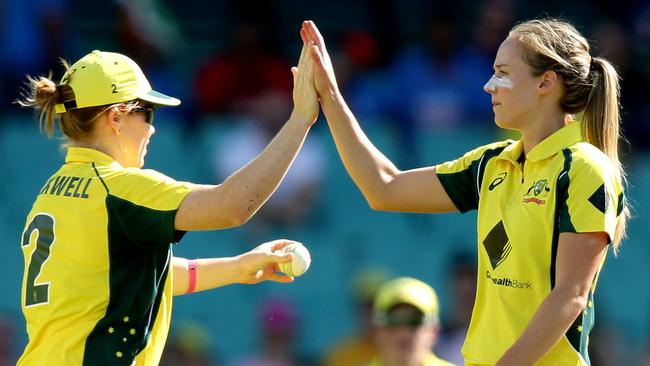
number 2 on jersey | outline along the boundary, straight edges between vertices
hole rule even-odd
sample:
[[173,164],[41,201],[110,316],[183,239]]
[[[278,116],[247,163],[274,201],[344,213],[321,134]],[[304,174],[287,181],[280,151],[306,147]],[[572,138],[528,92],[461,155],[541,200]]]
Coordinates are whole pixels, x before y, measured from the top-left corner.
[[22,247],[30,245],[30,237],[33,231],[38,231],[35,250],[32,253],[28,266],[27,276],[25,288],[25,306],[31,306],[49,302],[49,283],[36,284],[36,279],[40,273],[43,266],[49,257],[51,247],[55,240],[54,227],[54,218],[48,214],[40,213],[34,216],[22,236]]

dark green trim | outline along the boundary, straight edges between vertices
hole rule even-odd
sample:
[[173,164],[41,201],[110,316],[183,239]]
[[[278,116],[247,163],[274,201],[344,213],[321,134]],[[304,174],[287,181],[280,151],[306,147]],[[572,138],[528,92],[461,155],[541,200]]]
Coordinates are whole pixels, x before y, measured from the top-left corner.
[[109,289],[109,301],[105,316],[99,320],[86,340],[83,365],[130,365],[138,354],[146,347],[158,313],[171,263],[170,243],[173,242],[177,233],[174,229],[174,221],[175,211],[160,211],[137,205],[132,202],[108,194],[106,198],[106,208],[108,217]]
[[618,196],[618,202],[617,207],[616,214],[617,218],[622,212],[626,204],[626,198],[623,192],[621,192]]
[[477,209],[480,196],[480,191],[485,170],[488,163],[492,158],[500,154],[510,143],[506,145],[486,150],[480,157],[475,160],[465,169],[461,171],[452,173],[436,173],[440,182],[448,195],[458,210],[462,213]]
[[475,195],[475,184],[473,183],[472,172],[476,162],[473,162],[468,169],[454,173],[437,173],[440,182],[448,195],[458,210],[462,213],[464,213],[478,208],[478,202]]
[[92,166],[97,176],[102,184],[105,188],[107,193],[111,193],[110,192],[106,184],[101,176],[98,171],[96,167],[94,162],[91,162]]
[[488,163],[492,158],[498,156],[507,146],[511,144],[510,141],[508,144],[497,148],[488,150],[484,152],[483,157],[484,155],[483,161],[478,167],[478,181],[479,183],[477,189],[478,189],[477,196],[477,200],[480,199],[480,189],[481,189],[485,171]]
[[607,207],[607,193],[604,184],[601,184],[594,192],[589,198],[588,201],[597,209],[602,213],[605,214]]
[[575,232],[571,222],[567,203],[568,199],[568,192],[570,184],[569,174],[572,162],[572,154],[570,148],[564,148],[562,151],[564,158],[563,168],[558,176],[556,184],[555,220],[553,231],[551,252],[550,281],[551,289],[554,288],[555,282],[556,263],[559,238],[559,233],[568,231]]

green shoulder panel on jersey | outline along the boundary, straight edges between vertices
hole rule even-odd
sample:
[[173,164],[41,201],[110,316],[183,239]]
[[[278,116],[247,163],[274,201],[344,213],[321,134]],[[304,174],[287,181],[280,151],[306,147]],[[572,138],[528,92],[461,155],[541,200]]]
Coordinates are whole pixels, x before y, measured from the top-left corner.
[[164,211],[177,209],[185,196],[196,186],[193,183],[177,181],[157,171],[148,169],[127,168],[120,170],[118,173],[103,177],[112,195],[132,202],[137,205],[147,207],[156,210]]
[[490,159],[500,154],[504,148],[513,143],[512,139],[498,142],[482,146],[464,154],[461,158],[443,163],[436,166],[436,173],[444,189],[458,210],[463,213],[478,208],[480,189],[486,165]]
[[610,240],[614,237],[617,220],[624,207],[624,194],[620,180],[616,176],[614,168],[609,159],[605,154],[589,143],[581,142],[567,148],[570,152],[572,163],[568,172],[569,180],[568,191],[559,226],[559,232],[606,232],[609,236]]
[[569,191],[570,179],[569,173],[573,160],[571,151],[568,147],[562,150],[564,161],[562,170],[558,176],[556,186],[556,193],[555,214],[551,247],[550,284],[554,289],[555,281],[556,263],[559,238],[559,233],[567,231],[576,232],[572,225],[567,203]]
[[138,354],[146,347],[160,307],[171,260],[170,244],[179,240],[183,233],[174,229],[175,214],[182,199],[191,189],[189,185],[185,185],[152,171],[132,170],[128,172],[107,170],[102,171],[102,167],[94,167],[97,175],[107,191],[105,202],[108,220],[109,290],[109,301],[105,315],[97,323],[86,340],[84,351],[84,365],[115,364],[130,365]]
[[108,234],[110,273],[110,294],[106,314],[96,325],[87,339],[84,354],[84,365],[108,364],[130,364],[136,356],[147,344],[149,334],[153,328],[163,294],[165,281],[168,274],[171,258],[170,243],[177,239],[173,225],[174,213],[169,211],[158,211],[137,205],[109,194],[106,200],[108,219]]

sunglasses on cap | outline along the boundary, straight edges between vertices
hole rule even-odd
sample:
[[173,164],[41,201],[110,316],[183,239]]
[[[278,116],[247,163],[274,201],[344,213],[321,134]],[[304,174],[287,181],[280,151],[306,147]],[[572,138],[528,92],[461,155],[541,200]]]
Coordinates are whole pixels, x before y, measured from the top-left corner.
[[145,122],[149,124],[153,124],[155,107],[148,106],[150,107],[136,107],[131,110],[131,113],[143,113],[145,116]]
[[377,317],[377,324],[383,327],[390,328],[406,327],[414,329],[426,325],[432,324],[431,318],[417,311],[410,311],[406,312],[402,311],[390,311]]

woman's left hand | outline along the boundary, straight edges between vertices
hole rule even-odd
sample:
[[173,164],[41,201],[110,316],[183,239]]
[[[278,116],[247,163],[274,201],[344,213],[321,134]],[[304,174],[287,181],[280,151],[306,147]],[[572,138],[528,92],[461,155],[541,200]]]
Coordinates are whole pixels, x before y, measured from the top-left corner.
[[313,75],[314,71],[312,59],[312,53],[309,48],[311,43],[307,39],[302,28],[300,32],[303,44],[297,68],[292,66],[291,71],[293,75],[294,84],[293,93],[294,109],[291,115],[305,121],[311,126],[316,121],[320,109],[318,101],[318,96],[314,86],[314,82]]

